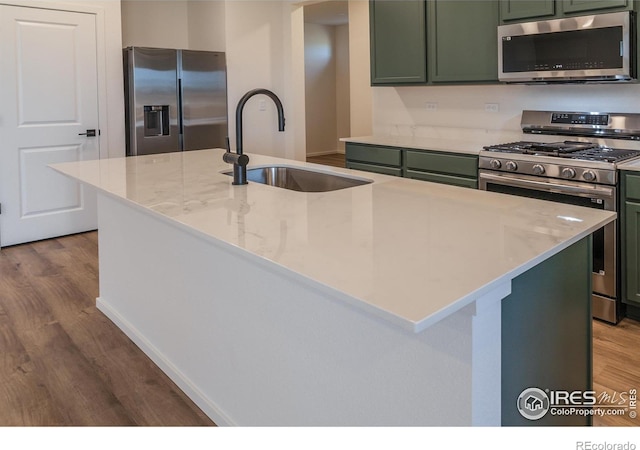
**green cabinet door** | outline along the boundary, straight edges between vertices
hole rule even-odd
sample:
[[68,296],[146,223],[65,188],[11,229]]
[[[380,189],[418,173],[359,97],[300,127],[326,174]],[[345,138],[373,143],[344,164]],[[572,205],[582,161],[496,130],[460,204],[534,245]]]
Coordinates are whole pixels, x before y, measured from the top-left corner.
[[608,9],[623,10],[632,8],[632,0],[563,0],[562,3],[563,13],[578,13],[602,10]]
[[640,212],[640,203],[636,203],[627,201],[624,205],[625,209],[625,266],[625,276],[626,280],[625,287],[625,300],[636,304],[640,304]]
[[502,22],[511,21],[522,21],[535,20],[543,18],[549,18],[556,14],[556,7],[555,0],[500,0],[500,18]]
[[429,32],[429,74],[432,82],[482,82],[497,81],[497,26],[499,22],[499,1],[487,0],[465,1],[434,0],[428,2]]
[[622,301],[627,304],[627,316],[639,319],[640,311],[640,172],[621,172],[621,181],[620,185],[621,205],[619,214],[621,229],[621,237],[620,242],[622,267],[621,271],[622,281]]
[[403,149],[397,148],[347,142],[345,148],[346,152],[345,159],[347,168],[396,176],[403,177],[402,159]]
[[371,85],[415,84],[426,83],[427,79],[426,44],[426,13],[424,1],[382,0],[370,0],[370,11]]

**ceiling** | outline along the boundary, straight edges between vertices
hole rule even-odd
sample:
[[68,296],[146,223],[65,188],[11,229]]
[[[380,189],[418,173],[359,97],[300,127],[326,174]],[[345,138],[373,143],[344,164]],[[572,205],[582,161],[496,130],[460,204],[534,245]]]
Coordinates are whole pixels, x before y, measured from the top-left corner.
[[304,6],[304,18],[305,22],[326,25],[343,25],[348,23],[348,1],[336,0],[331,0]]

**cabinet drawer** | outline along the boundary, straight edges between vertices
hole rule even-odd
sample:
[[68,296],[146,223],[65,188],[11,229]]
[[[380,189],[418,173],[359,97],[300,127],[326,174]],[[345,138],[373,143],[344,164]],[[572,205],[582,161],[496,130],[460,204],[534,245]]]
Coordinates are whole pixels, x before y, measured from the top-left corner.
[[402,175],[402,168],[397,168],[363,163],[359,163],[347,161],[346,166],[349,169],[359,170],[401,177]]
[[636,175],[630,174],[625,174],[626,192],[626,197],[628,198],[640,200],[640,174]]
[[398,148],[392,148],[379,146],[355,144],[346,143],[346,159],[349,161],[355,161],[378,164],[382,164],[399,167],[402,165],[402,150]]
[[406,156],[407,169],[414,169],[447,174],[459,175],[477,178],[478,162],[478,158],[474,156],[461,155],[444,153],[429,152],[407,151]]
[[419,180],[439,183],[465,187],[477,189],[478,186],[477,179],[460,177],[458,176],[435,173],[427,172],[423,172],[411,170],[407,170],[406,177]]

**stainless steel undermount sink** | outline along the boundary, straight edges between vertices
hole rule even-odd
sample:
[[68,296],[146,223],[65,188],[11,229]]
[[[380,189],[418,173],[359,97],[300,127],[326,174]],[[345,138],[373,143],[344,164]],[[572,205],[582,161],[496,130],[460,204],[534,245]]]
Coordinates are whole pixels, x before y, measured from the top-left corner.
[[[300,168],[285,166],[266,166],[266,167],[247,168],[247,180],[251,182],[259,183],[291,190],[302,192],[325,192],[343,189],[372,183],[372,180],[363,179]],[[224,175],[232,175],[233,171],[224,171]]]

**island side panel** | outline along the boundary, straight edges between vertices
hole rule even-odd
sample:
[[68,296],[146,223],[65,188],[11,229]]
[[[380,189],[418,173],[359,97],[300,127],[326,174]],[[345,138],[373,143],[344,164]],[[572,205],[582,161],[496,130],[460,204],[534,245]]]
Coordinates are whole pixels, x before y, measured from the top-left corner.
[[189,233],[168,221],[107,196],[99,195],[100,282],[99,307],[219,425],[472,425],[472,384],[473,321],[476,305],[469,305],[418,334],[348,304],[309,283],[287,276],[273,263],[246,256],[242,250]]
[[549,412],[539,420],[530,420],[522,416],[517,409],[517,400],[522,391],[528,388],[537,388],[543,391],[550,390],[583,391],[592,389],[592,378],[591,249],[591,237],[589,236],[514,279],[512,285],[512,294],[502,302],[502,424],[512,426],[546,426],[557,425],[578,426],[591,424],[591,416],[569,415],[553,415]]

